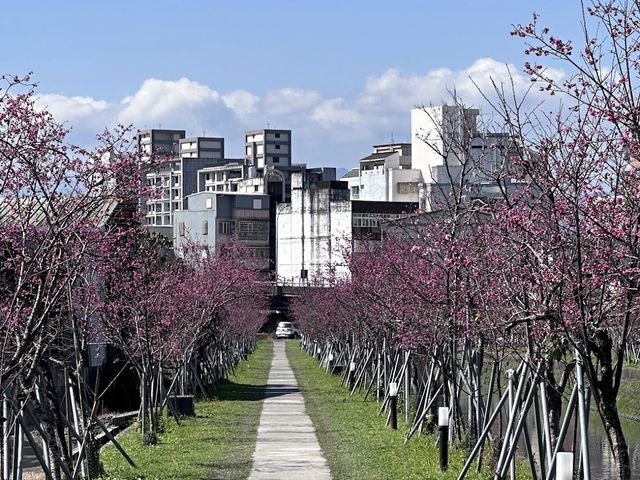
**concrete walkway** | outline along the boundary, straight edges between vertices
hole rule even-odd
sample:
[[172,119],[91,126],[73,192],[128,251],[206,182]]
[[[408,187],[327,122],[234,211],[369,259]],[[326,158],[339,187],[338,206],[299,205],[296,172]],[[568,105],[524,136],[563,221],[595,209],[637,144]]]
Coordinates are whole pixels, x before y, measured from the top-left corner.
[[253,458],[253,465],[249,480],[295,480],[299,479],[310,480],[331,480],[330,471],[320,448],[311,420],[305,412],[304,400],[285,353],[285,342],[277,340],[274,344],[274,354],[258,431],[257,442]]

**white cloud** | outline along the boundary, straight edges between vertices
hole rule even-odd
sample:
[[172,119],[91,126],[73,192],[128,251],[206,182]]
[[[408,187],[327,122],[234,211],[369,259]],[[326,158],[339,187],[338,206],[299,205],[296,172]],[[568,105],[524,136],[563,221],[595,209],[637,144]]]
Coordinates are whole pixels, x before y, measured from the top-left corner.
[[[277,121],[277,128],[291,128],[294,132],[295,160],[315,165],[339,161],[341,166],[347,167],[369,151],[371,145],[386,141],[392,132],[397,139],[408,139],[410,110],[413,106],[451,102],[451,93],[455,89],[460,100],[469,106],[483,107],[486,103],[478,89],[493,97],[492,81],[509,89],[513,85],[517,95],[523,96],[531,86],[529,79],[518,67],[504,64],[492,58],[480,58],[467,67],[460,69],[439,68],[420,73],[405,72],[392,68],[364,80],[361,91],[351,96],[324,97],[317,91],[288,86],[261,94],[244,90],[220,92],[213,87],[184,77],[174,80],[147,79],[131,94],[113,103],[88,97],[48,94],[38,97],[39,104],[48,107],[59,120],[68,122],[76,134],[89,138],[102,129],[118,122],[126,124],[133,123],[136,128],[174,128],[186,130],[188,135],[212,134],[225,136],[228,156],[237,156],[242,148],[242,131],[260,128]],[[533,106],[546,96],[534,87],[530,93],[529,105]],[[559,79],[564,75],[560,69],[546,72]],[[318,126],[323,129],[322,141],[318,141]],[[490,113],[490,108],[484,108],[484,113]]]
[[[402,75],[398,69],[388,69],[380,75],[369,77],[365,84],[365,89],[358,99],[363,108],[382,109],[388,112],[394,110],[407,110],[416,105],[437,104],[450,101],[454,90],[461,101],[467,105],[480,106],[484,103],[483,94],[492,97],[494,93],[493,81],[498,86],[503,85],[508,89],[513,85],[517,95],[525,95],[531,83],[528,77],[521,73],[521,69],[513,65],[507,65],[491,58],[480,58],[468,67],[460,70],[442,68],[431,70],[422,75],[414,74]],[[564,74],[561,70],[546,70],[555,78],[562,78]],[[530,94],[539,98],[538,92],[534,90]]]
[[136,93],[130,97],[118,114],[118,118],[121,122],[126,124],[130,123],[139,124],[147,122],[153,124],[161,122],[174,124],[176,119],[187,120],[194,117],[195,112],[207,108],[211,108],[222,104],[221,96],[218,92],[202,84],[183,77],[177,80],[146,79]]
[[48,110],[51,113],[60,121],[65,121],[72,122],[90,116],[95,115],[108,109],[110,104],[103,100],[96,100],[90,97],[84,96],[75,96],[69,97],[57,94],[44,94],[36,96],[36,105],[40,108]]
[[288,87],[268,92],[265,99],[264,110],[270,114],[278,116],[290,114],[307,110],[317,104],[321,99],[321,95],[315,91],[292,87]]
[[311,118],[326,128],[334,126],[354,125],[363,122],[363,116],[356,110],[345,106],[345,99],[341,98],[335,98],[326,100],[316,107],[311,114]]
[[230,109],[240,118],[245,118],[256,111],[260,98],[252,93],[242,90],[238,90],[222,96],[222,98],[226,106]]
[[443,95],[446,91],[447,83],[455,73],[448,69],[438,69],[428,72],[424,75],[411,74],[403,77],[398,69],[389,69],[380,75],[369,77],[366,82],[364,91],[359,98],[359,102],[364,106],[377,107],[383,107],[389,110],[406,110],[419,103],[427,103]]

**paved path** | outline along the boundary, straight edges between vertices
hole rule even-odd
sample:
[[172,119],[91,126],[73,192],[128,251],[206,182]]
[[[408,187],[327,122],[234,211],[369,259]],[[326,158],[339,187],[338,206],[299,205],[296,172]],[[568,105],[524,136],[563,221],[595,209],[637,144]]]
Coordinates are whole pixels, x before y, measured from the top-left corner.
[[285,353],[285,342],[277,340],[274,344],[274,354],[258,431],[257,443],[253,458],[253,465],[249,480],[295,480],[299,479],[310,480],[331,480],[330,471],[320,448],[311,420],[305,412],[304,400]]

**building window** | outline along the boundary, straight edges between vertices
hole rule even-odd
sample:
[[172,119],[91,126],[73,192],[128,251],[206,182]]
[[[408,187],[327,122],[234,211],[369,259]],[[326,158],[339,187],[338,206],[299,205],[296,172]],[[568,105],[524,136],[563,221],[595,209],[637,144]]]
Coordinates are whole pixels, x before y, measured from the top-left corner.
[[276,150],[280,150],[281,146],[282,145],[276,144],[275,147]]
[[259,186],[257,185],[254,186],[254,191],[257,192],[259,191]]
[[280,157],[276,156],[272,157],[273,164],[274,163],[279,163],[280,159]]
[[213,203],[213,199],[211,198],[206,198],[205,201],[205,205],[207,209],[212,209]]
[[305,279],[305,281],[308,277],[308,270],[306,269],[301,269],[300,276],[301,279]]
[[397,185],[397,193],[402,194],[407,194],[418,193],[418,183],[416,182],[399,182]]
[[205,219],[202,223],[202,234],[204,235],[208,235],[208,221],[206,220]]
[[352,227],[379,227],[379,222],[381,217],[395,217],[395,215],[374,214],[362,213],[354,213],[352,216]]
[[239,240],[256,241],[266,241],[268,238],[268,222],[260,221],[248,221],[242,220],[238,222],[237,234]]
[[253,209],[261,209],[262,207],[262,200],[260,199],[253,199]]
[[281,134],[279,133],[275,133],[275,138],[280,138]]
[[185,235],[185,226],[184,222],[179,222],[178,226],[179,234],[182,237],[186,236]]
[[228,221],[224,220],[226,221],[220,221],[218,230],[219,234],[224,235],[232,235],[233,233],[233,221]]

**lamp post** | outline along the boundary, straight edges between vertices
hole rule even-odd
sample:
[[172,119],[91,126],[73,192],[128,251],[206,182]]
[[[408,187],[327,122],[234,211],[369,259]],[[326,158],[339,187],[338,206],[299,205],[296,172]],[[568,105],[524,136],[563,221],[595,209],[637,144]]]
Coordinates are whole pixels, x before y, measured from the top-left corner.
[[397,406],[398,384],[395,382],[391,382],[389,385],[390,409],[390,425],[391,429],[396,430],[397,428]]
[[439,407],[438,412],[439,441],[440,453],[440,470],[443,472],[447,470],[448,466],[448,453],[449,431],[449,408],[445,406],[446,407]]

